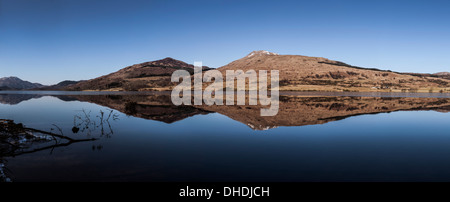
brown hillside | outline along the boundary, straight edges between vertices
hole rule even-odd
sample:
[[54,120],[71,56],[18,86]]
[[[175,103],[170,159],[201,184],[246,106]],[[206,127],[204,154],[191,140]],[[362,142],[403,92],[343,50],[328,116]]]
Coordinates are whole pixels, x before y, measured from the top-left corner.
[[[281,55],[265,51],[254,51],[245,57],[232,62],[217,69],[225,75],[226,70],[279,70],[280,76],[280,90],[289,91],[375,91],[398,92],[450,92],[450,77],[447,73],[429,74],[401,73],[383,70],[357,67],[341,62],[319,57],[310,57],[298,55]],[[183,69],[193,73],[193,65],[177,60],[170,58],[133,65],[122,69],[118,71],[105,76],[71,85],[65,90],[95,90],[118,91],[164,91],[171,90],[177,84],[170,81],[172,73],[179,69]],[[202,67],[205,71],[211,69],[207,67]]]
[[234,70],[241,69],[245,71],[250,70],[279,70],[280,78],[280,90],[306,90],[329,91],[425,91],[427,92],[432,91],[436,92],[450,90],[450,80],[428,76],[416,76],[408,74],[352,66],[341,62],[319,57],[311,57],[296,55],[280,55],[264,51],[255,51],[244,57],[218,69],[225,74],[225,70]]
[[[124,91],[153,90],[164,89],[175,84],[170,83],[171,74],[176,70],[183,69],[193,73],[193,65],[168,57],[164,59],[150,62],[141,63],[126,67],[116,72],[90,80],[78,83],[78,84],[68,87],[68,90],[101,90]],[[210,69],[204,65],[203,69],[205,70]]]

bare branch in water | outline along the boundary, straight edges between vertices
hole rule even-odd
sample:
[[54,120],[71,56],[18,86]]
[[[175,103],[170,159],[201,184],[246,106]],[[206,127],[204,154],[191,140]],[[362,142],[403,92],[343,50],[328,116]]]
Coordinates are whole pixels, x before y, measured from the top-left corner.
[[[59,147],[67,146],[74,143],[79,142],[93,141],[98,140],[95,138],[79,139],[75,139],[65,136],[64,135],[61,128],[54,124],[53,125],[59,130],[61,134],[57,134],[50,132],[32,128],[24,127],[23,124],[17,124],[10,120],[6,120],[0,119],[0,143],[4,144],[0,148],[2,152],[0,158],[5,157],[12,156],[16,156],[28,153],[31,153],[48,149],[52,149]],[[45,142],[50,141],[44,137],[34,135],[33,133],[37,133],[46,135],[51,137],[56,143],[45,147],[37,148],[27,151],[24,149],[31,148],[32,143]],[[65,143],[58,143],[57,138],[61,140],[65,140]],[[21,139],[25,140],[25,144],[22,140]]]

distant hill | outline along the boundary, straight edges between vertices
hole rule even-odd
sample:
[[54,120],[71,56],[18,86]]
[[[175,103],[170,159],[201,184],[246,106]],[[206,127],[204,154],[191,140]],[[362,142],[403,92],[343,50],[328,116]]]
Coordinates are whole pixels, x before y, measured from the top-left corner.
[[448,72],[440,72],[438,73],[431,74],[429,73],[403,73],[405,74],[421,77],[430,77],[446,79],[450,79],[450,73]]
[[433,75],[440,76],[450,76],[450,72],[438,72],[440,73],[436,73]]
[[38,83],[30,83],[32,82],[22,80],[16,77],[2,77],[4,78],[0,78],[0,89],[3,90],[23,90],[36,88],[43,87],[43,85]]
[[[126,67],[116,72],[90,80],[80,82],[74,85],[68,86],[66,90],[102,90],[127,91],[150,90],[168,90],[168,87],[174,85],[170,83],[171,75],[174,71],[181,69],[186,70],[193,73],[194,66],[178,60],[169,57],[164,59],[150,62],[141,63]],[[209,70],[209,67],[204,66],[202,70]]]
[[58,84],[47,86],[45,86],[33,89],[34,90],[62,90],[72,85],[74,85],[83,81],[74,81],[67,80],[63,81],[58,83]]
[[450,72],[440,72],[438,73],[433,74],[431,75],[439,78],[441,78],[450,79]]

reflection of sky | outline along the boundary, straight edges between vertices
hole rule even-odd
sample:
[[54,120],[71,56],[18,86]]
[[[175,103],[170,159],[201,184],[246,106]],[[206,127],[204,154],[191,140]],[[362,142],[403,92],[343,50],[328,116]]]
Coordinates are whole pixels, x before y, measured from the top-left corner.
[[[19,179],[37,180],[41,179],[78,180],[195,180],[260,180],[269,181],[376,180],[450,180],[450,114],[431,111],[405,111],[352,117],[324,124],[296,127],[281,127],[265,131],[255,131],[243,124],[220,114],[197,115],[171,124],[129,116],[120,113],[119,120],[111,123],[114,133],[110,138],[101,138],[97,141],[75,144],[68,147],[56,149],[51,155],[46,151],[9,159],[8,168],[12,170]],[[49,129],[52,123],[60,125],[66,134],[70,134],[74,114],[80,114],[81,109],[92,110],[91,114],[94,118],[100,110],[106,111],[106,107],[79,101],[65,102],[53,97],[44,97],[25,101],[17,105],[0,105],[1,118],[14,119],[17,123],[21,122],[30,127]],[[102,151],[93,151],[92,146],[103,145]],[[78,137],[86,137],[81,134],[71,136]]]
[[69,121],[73,122],[73,116],[77,113],[76,110],[87,109],[93,109],[94,106],[86,103],[82,103],[77,101],[66,102],[62,101],[54,97],[47,96],[37,99],[33,99],[24,101],[17,105],[8,105],[0,104],[1,118],[11,119],[17,122],[29,123],[35,125],[40,124],[38,125],[65,123]]

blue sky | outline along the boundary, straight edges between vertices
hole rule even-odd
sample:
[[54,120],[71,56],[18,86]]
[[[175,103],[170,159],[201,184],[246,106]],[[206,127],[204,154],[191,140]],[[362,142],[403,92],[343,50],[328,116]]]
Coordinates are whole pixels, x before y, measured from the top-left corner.
[[128,65],[170,57],[190,63],[201,60],[206,66],[219,67],[244,56],[254,50],[266,50],[282,54],[302,55],[324,57],[358,66],[379,68],[405,72],[431,72],[450,71],[450,1],[429,1],[375,0],[370,1],[330,0],[300,1],[234,1],[230,0],[188,1],[163,0],[159,1],[115,0],[0,0],[0,77],[9,76],[17,76],[23,79],[44,84],[53,84],[63,80],[76,80],[93,78],[116,71]]

